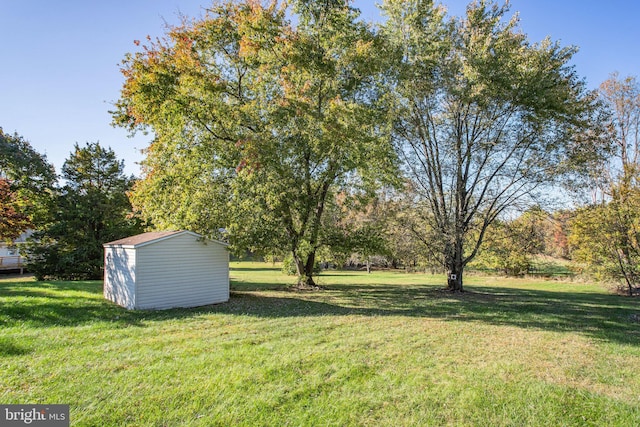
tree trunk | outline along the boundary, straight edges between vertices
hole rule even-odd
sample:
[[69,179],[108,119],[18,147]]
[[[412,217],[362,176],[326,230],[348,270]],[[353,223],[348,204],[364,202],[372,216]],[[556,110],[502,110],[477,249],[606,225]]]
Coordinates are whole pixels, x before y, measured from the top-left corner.
[[463,257],[463,247],[462,242],[456,242],[453,256],[447,261],[447,290],[454,292],[463,292],[463,272],[464,268]]
[[313,279],[315,260],[315,250],[308,255],[304,270],[304,276],[299,279],[304,279],[304,283],[300,283],[309,288],[315,288],[317,287]]
[[464,292],[463,285],[463,266],[453,266],[449,268],[448,274],[447,285],[447,290],[454,292]]
[[297,253],[293,252],[293,257],[296,267],[296,273],[298,278],[297,285],[298,289],[317,289],[318,287],[315,283],[313,277],[314,273],[315,255],[315,251],[308,255],[305,262]]
[[299,255],[294,251],[292,255],[293,255],[293,259],[295,263],[296,269],[296,274],[298,278],[299,285],[302,281],[302,279],[305,275],[305,264]]

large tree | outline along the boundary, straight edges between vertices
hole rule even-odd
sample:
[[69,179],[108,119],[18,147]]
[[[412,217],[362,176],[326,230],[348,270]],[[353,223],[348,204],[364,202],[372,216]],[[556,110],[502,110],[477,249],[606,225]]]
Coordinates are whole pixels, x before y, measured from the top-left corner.
[[113,150],[103,147],[98,143],[88,143],[82,147],[76,144],[74,150],[64,164],[61,172],[67,184],[60,189],[55,201],[51,222],[34,233],[34,241],[27,249],[29,268],[38,278],[81,279],[97,279],[102,277],[103,257],[103,244],[142,231],[139,222],[131,217],[132,209],[126,193],[130,189],[132,180],[124,174],[124,161],[118,160]]
[[49,210],[53,186],[56,181],[56,175],[53,166],[47,162],[46,156],[42,155],[33,149],[30,143],[18,134],[6,134],[0,127],[0,209],[3,213],[0,223],[0,239],[14,239],[28,229],[40,226],[46,221]]
[[463,291],[463,270],[478,252],[488,227],[510,209],[523,209],[536,202],[535,196],[547,188],[574,153],[589,148],[585,130],[596,105],[595,96],[585,90],[585,85],[569,64],[576,49],[547,40],[532,44],[518,27],[517,17],[507,19],[508,8],[482,0],[470,3],[463,18],[448,19],[443,9],[426,0],[386,0],[383,7],[389,17],[385,29],[398,54],[397,78],[395,87],[397,115],[395,132],[398,150],[420,194],[420,202],[428,211],[423,239],[448,272],[448,288],[454,291]]
[[188,228],[211,236],[224,229],[235,248],[267,253],[286,251],[293,256],[300,286],[314,286],[313,271],[317,250],[328,243],[322,225],[327,205],[346,184],[368,191],[394,166],[394,152],[385,136],[385,117],[378,103],[378,40],[347,1],[303,1],[262,3],[262,1],[214,3],[204,18],[170,30],[165,39],[147,43],[143,51],[127,56],[122,69],[126,79],[114,116],[115,123],[135,129],[148,129],[156,135],[143,164],[144,179],[136,186],[133,199],[142,216],[151,220],[158,228]]

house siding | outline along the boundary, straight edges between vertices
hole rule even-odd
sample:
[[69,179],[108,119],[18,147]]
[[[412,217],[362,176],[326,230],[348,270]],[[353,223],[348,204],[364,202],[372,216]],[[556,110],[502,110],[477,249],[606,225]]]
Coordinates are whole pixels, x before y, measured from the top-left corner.
[[150,308],[193,307],[229,301],[229,288],[228,251],[224,245],[212,241],[202,242],[194,234],[186,233],[168,239],[148,244],[137,248],[135,279],[136,283],[135,308],[143,309]]
[[104,291],[104,297],[109,300],[126,308],[131,309],[135,308],[136,301],[135,294],[136,266],[136,252],[134,249],[118,247],[112,247],[105,250]]

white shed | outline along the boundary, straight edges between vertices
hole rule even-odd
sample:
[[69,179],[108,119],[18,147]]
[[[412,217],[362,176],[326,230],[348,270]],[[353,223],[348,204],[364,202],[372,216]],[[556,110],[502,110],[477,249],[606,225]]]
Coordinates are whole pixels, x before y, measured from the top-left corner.
[[104,244],[105,252],[104,285],[104,297],[128,309],[163,309],[175,307],[193,307],[225,302],[229,300],[229,255],[226,243],[206,239],[195,233],[187,231],[170,231],[145,233]]

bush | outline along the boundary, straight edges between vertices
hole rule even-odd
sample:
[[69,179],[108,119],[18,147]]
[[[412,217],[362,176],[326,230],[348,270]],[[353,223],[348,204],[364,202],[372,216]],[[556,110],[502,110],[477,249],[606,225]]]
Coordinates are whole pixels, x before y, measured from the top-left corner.
[[43,240],[29,243],[26,247],[27,269],[34,274],[37,280],[45,280],[49,279],[60,280],[97,280],[103,278],[103,254],[101,245],[80,245],[73,247],[45,238]]

